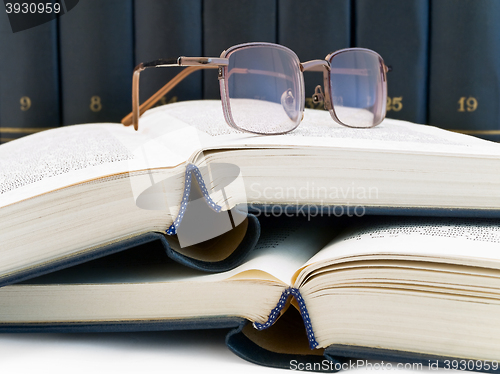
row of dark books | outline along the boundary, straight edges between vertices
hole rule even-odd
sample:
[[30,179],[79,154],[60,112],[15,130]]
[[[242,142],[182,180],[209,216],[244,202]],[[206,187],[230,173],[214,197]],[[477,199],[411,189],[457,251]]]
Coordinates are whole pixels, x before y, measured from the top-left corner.
[[[388,117],[433,125],[476,135],[492,140],[500,140],[500,23],[500,2],[493,0],[319,0],[305,2],[300,0],[254,0],[250,1],[210,0],[82,0],[68,13],[53,21],[22,32],[12,33],[7,16],[3,11],[0,18],[0,138],[4,142],[48,128],[79,123],[98,122],[118,122],[131,109],[131,72],[137,63],[164,57],[189,56],[218,56],[225,48],[251,40],[280,43],[293,49],[302,61],[322,58],[332,51],[353,46],[370,48],[380,53],[393,70],[388,79]],[[184,100],[220,98],[215,70],[195,73],[163,99],[162,103]],[[146,99],[177,73],[179,69],[155,69],[145,72],[141,82],[141,100]],[[306,98],[310,98],[321,78],[314,74],[306,77]],[[308,106],[314,107],[312,100],[306,99]]]

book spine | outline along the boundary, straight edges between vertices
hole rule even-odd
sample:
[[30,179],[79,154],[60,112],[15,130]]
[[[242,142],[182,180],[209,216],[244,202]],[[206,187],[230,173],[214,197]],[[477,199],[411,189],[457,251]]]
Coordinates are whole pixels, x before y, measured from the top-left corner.
[[[161,58],[169,58],[183,56],[203,56],[202,45],[202,0],[135,0],[134,12],[135,24],[135,64],[155,60]],[[140,99],[142,103],[182,70],[178,68],[163,68],[161,69],[148,69],[141,75]],[[194,100],[202,98],[202,72],[195,72],[184,80],[163,98],[160,100],[160,104],[185,100]]]
[[92,122],[119,122],[123,116],[131,111],[131,87],[133,64],[133,27],[132,0],[87,0],[78,2],[72,11],[59,18],[60,33],[59,37],[60,47],[62,102],[62,120],[64,125]]
[[[319,0],[306,2],[299,0],[278,0],[278,43],[287,46],[297,54],[301,62],[317,59],[323,59],[330,53],[350,46],[351,24],[351,0]],[[322,109],[322,104],[313,104],[312,96],[317,85],[323,86],[323,73],[311,72],[304,73],[305,85],[306,107]],[[312,43],[310,36],[317,35]]]
[[[218,57],[226,49],[234,45],[250,42],[277,42],[277,6],[275,1],[263,0],[243,0],[239,1],[225,0],[203,0],[203,16],[204,54],[208,57]],[[219,87],[216,70],[203,72],[204,78],[204,99],[220,99]]]
[[1,11],[0,16],[0,48],[2,55],[0,59],[0,134],[2,143],[49,128],[59,127],[60,123],[57,36],[57,25],[56,20],[13,34],[6,11]]
[[432,1],[431,12],[431,55],[430,80],[429,124],[475,135],[491,140],[500,141],[500,24],[500,2],[493,0],[463,0],[458,3],[452,0]]
[[388,75],[388,86],[387,117],[421,123],[427,123],[427,109],[429,42],[429,0],[407,0],[403,1],[393,0],[355,0],[355,46],[371,49],[380,54],[387,65],[393,69]]

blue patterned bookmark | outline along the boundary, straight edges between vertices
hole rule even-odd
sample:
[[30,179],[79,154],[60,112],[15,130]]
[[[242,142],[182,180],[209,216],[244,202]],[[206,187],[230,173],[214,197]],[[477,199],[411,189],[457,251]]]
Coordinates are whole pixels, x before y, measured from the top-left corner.
[[216,212],[220,212],[221,207],[214,202],[209,195],[209,194],[199,168],[193,164],[188,164],[185,173],[185,183],[183,196],[179,212],[176,218],[173,223],[166,232],[167,235],[176,235],[178,227],[185,213],[186,208],[188,204],[191,189],[192,181],[192,172],[194,174],[205,200],[210,207]]
[[318,345],[313,331],[311,322],[304,300],[301,295],[299,290],[291,287],[284,290],[277,305],[271,312],[269,316],[267,321],[263,324],[255,322],[254,321],[253,326],[258,330],[263,330],[268,328],[274,324],[280,314],[285,305],[289,295],[293,295],[297,301],[299,305],[300,313],[304,322],[310,347],[312,349],[316,348]]

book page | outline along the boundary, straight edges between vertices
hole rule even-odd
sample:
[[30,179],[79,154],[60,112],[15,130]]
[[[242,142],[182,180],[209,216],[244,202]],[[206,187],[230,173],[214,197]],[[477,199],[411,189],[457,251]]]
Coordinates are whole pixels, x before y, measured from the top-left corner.
[[286,285],[290,285],[292,277],[296,270],[312,257],[329,242],[336,232],[335,230],[334,219],[328,218],[324,220],[290,219],[283,217],[280,220],[280,225],[270,228],[263,225],[262,230],[261,238],[245,263],[233,270],[225,274],[225,277],[232,277],[247,270],[258,270],[269,274],[278,279]]
[[500,145],[462,134],[455,133],[430,126],[413,124],[405,121],[386,119],[379,125],[373,128],[364,129],[347,127],[337,124],[327,111],[309,109],[305,109],[304,119],[294,131],[283,135],[262,136],[244,133],[232,128],[225,122],[220,101],[214,101],[204,100],[196,103],[199,110],[193,111],[186,110],[193,102],[185,102],[161,107],[154,109],[181,120],[195,127],[215,140],[212,147],[222,148],[241,147],[325,147],[354,148],[371,150],[400,151],[416,153],[470,155],[500,155]]
[[141,119],[140,131],[136,132],[132,127],[109,123],[67,126],[38,133],[0,146],[0,207],[4,206],[48,192],[86,181],[122,173],[159,168],[170,168],[183,163],[201,146],[196,129],[172,117],[165,118],[160,111],[156,116],[151,116]]
[[429,218],[409,217],[397,217],[391,218],[375,217],[363,218],[359,226],[351,228],[336,238],[309,260],[302,270],[309,272],[328,264],[351,260],[382,259],[397,259],[477,266],[496,269],[500,269],[500,221],[487,219]]

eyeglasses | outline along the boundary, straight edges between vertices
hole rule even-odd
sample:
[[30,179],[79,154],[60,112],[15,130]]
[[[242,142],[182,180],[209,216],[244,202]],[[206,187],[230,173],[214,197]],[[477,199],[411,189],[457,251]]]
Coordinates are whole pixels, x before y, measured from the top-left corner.
[[[386,73],[390,71],[379,54],[371,50],[362,48],[348,48],[331,53],[323,60],[314,60],[301,63],[295,53],[286,47],[270,43],[247,43],[234,46],[222,52],[220,58],[192,57],[180,57],[176,59],[163,59],[139,64],[133,71],[133,89],[132,112],[121,121],[126,126],[132,125],[138,130],[139,117],[192,72],[202,69],[218,69],[218,74],[223,112],[228,125],[236,129],[247,132],[266,135],[283,134],[294,130],[303,118],[305,99],[303,71],[323,72],[323,91],[320,85],[316,86],[313,98],[314,103],[323,103],[335,122],[348,127],[367,128],[378,125],[385,118],[387,91]],[[188,66],[177,75],[139,107],[139,75],[146,68]]]

